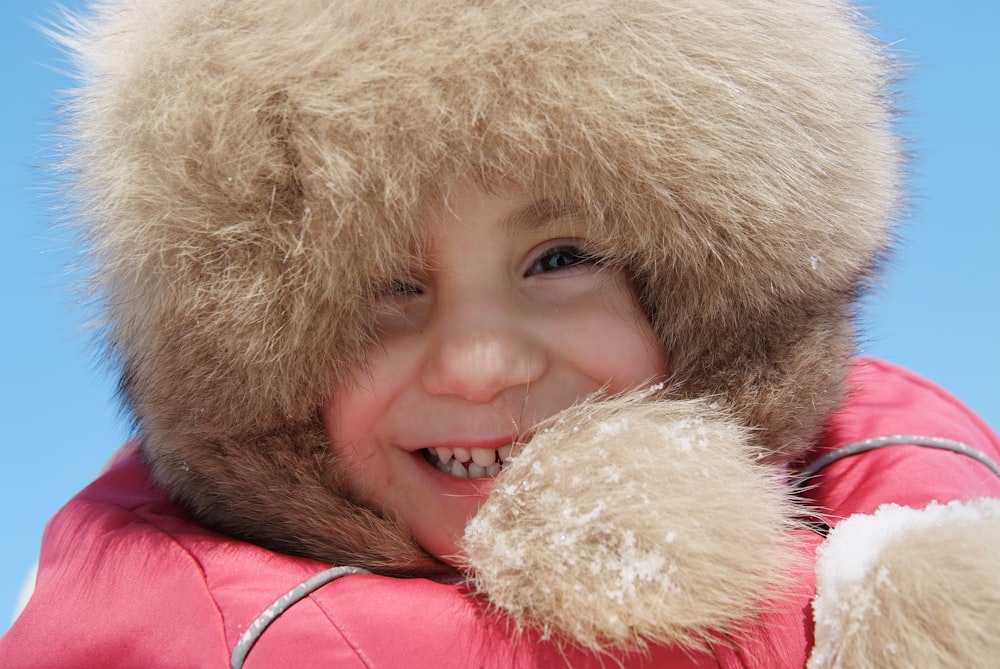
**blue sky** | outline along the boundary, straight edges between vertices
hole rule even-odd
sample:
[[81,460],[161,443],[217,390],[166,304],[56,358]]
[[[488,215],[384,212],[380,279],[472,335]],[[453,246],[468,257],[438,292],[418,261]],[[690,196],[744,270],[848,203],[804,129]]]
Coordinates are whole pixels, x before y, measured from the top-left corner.
[[[1000,6],[990,0],[958,0],[949,3],[911,0],[871,0],[865,6],[878,24],[877,34],[892,42],[910,68],[903,86],[901,131],[911,138],[914,203],[902,232],[903,240],[878,294],[867,300],[862,319],[862,352],[899,362],[941,383],[994,425],[1000,427],[1000,401],[994,386],[1000,379],[1000,354],[997,350],[1000,297],[1000,167],[1000,135],[995,118],[1000,102],[1000,50],[995,32],[1000,22]],[[113,381],[102,372],[87,338],[85,325],[90,315],[77,304],[73,289],[74,248],[68,236],[52,227],[58,202],[42,169],[54,141],[49,134],[59,90],[68,86],[60,56],[32,26],[54,15],[55,4],[44,0],[5,0],[0,8],[3,89],[8,91],[0,113],[2,192],[4,219],[0,292],[7,325],[0,332],[3,371],[0,382],[5,467],[0,468],[0,630],[6,629],[22,582],[34,563],[45,522],[67,499],[90,480],[127,434],[113,399]],[[75,8],[82,3],[66,0],[63,5]]]

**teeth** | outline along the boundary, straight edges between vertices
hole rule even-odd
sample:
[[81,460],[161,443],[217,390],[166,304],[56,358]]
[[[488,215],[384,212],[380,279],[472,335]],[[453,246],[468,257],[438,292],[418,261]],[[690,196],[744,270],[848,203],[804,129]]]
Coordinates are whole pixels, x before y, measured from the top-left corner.
[[497,452],[494,450],[475,448],[471,450],[471,458],[475,464],[484,469],[495,463]]
[[438,470],[449,475],[462,478],[475,478],[492,477],[498,475],[502,469],[503,463],[510,461],[511,447],[507,446],[497,450],[476,448],[469,449],[460,447],[454,448],[445,447],[429,448],[430,460]]

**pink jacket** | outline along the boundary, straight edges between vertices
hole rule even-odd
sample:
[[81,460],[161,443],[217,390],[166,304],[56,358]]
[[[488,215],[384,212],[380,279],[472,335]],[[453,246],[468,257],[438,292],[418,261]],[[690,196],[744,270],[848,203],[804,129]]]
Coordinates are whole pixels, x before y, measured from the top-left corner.
[[[130,443],[102,476],[69,502],[53,519],[44,538],[36,592],[18,621],[0,641],[0,667],[227,667],[240,635],[280,596],[329,566],[315,561],[276,553],[211,532],[194,523],[151,482],[135,441]],[[603,667],[615,662],[582,652],[565,651],[529,632],[520,637],[461,586],[420,579],[405,580],[368,575],[353,575],[333,580],[289,608],[264,631],[248,655],[244,667],[456,667]],[[1000,478],[975,457],[927,446],[893,445],[840,459],[818,471],[808,496],[826,511],[830,524],[852,513],[869,513],[888,501],[922,508],[930,502],[1000,496]],[[996,462],[1000,460],[1000,440],[976,416],[931,383],[881,361],[859,360],[850,378],[854,391],[847,406],[835,415],[815,458],[845,445],[874,437],[902,434],[939,437],[966,444]],[[815,577],[804,573],[795,591],[735,638],[723,639],[700,656],[660,647],[621,659],[624,667],[803,667],[811,644],[811,609]],[[810,552],[823,540],[819,534],[805,536],[804,549]]]

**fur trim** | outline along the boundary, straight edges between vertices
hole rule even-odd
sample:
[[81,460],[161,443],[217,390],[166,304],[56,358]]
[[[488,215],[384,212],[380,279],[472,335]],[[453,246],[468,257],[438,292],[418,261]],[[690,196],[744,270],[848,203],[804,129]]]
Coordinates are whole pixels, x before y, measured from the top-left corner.
[[874,666],[890,669],[918,667],[994,667],[1000,654],[1000,575],[997,569],[997,557],[1000,553],[1000,500],[985,499],[967,503],[933,504],[923,511],[892,505],[882,506],[873,516],[853,516],[840,523],[820,549],[817,565],[818,593],[814,603],[815,647],[808,664],[809,669]]
[[465,545],[474,583],[494,604],[508,612],[519,627],[529,626],[592,650],[637,649],[649,641],[700,649],[714,632],[732,631],[777,591],[787,570],[797,563],[788,540],[793,506],[778,470],[761,464],[744,431],[702,403],[643,401],[633,395],[565,411],[550,421],[500,474],[485,505],[466,528]]
[[[839,0],[583,0],[440,3],[426,1],[102,0],[61,39],[77,58],[82,81],[69,110],[70,167],[94,262],[93,289],[104,307],[107,349],[121,371],[121,390],[146,438],[146,452],[157,477],[207,524],[280,550],[302,544],[312,557],[385,569],[399,551],[390,520],[374,518],[379,544],[342,548],[357,513],[337,484],[318,423],[318,409],[353,365],[361,364],[369,333],[366,298],[411,264],[427,212],[445,197],[450,182],[471,176],[487,183],[514,181],[585,213],[606,243],[606,256],[632,271],[641,299],[670,358],[675,398],[711,397],[749,428],[772,460],[790,458],[807,446],[838,402],[851,341],[850,306],[888,241],[897,195],[898,146],[890,130],[886,55],[859,27],[856,14]],[[273,509],[276,493],[300,508]],[[411,571],[412,549],[396,571]]]

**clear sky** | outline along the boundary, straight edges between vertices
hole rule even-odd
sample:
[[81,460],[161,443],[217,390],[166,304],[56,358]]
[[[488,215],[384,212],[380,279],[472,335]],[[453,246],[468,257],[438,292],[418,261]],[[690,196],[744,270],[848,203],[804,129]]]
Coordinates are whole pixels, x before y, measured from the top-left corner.
[[[993,424],[1000,427],[1000,400],[993,384],[1000,380],[998,342],[1000,271],[1000,138],[996,118],[1000,102],[1000,49],[995,29],[1000,25],[1000,5],[992,0],[869,0],[865,6],[878,24],[876,33],[893,43],[909,69],[901,89],[904,113],[899,127],[911,139],[913,205],[902,233],[903,240],[878,294],[867,301],[862,317],[862,352],[900,362],[944,385]],[[0,332],[3,371],[0,381],[4,465],[0,472],[0,631],[6,629],[22,583],[34,563],[45,521],[73,494],[89,481],[128,433],[113,400],[113,381],[101,370],[86,334],[87,313],[76,304],[73,269],[74,249],[68,236],[52,227],[58,202],[43,168],[56,141],[49,134],[59,90],[68,86],[61,57],[33,26],[55,14],[50,0],[5,0],[0,7],[0,39],[4,100],[0,110],[3,228],[0,292],[5,325]],[[79,0],[65,0],[64,6],[79,7]]]

